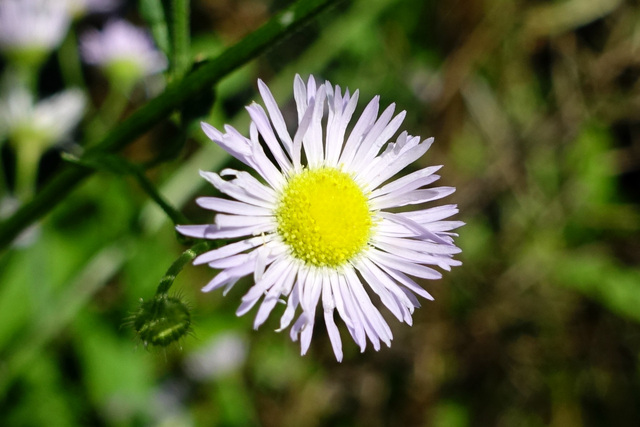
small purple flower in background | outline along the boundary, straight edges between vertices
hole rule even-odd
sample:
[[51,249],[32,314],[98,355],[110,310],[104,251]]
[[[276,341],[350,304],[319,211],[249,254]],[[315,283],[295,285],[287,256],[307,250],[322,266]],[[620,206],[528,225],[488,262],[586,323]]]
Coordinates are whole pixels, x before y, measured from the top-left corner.
[[86,63],[102,68],[111,80],[121,85],[131,84],[145,76],[155,74],[167,68],[167,60],[163,53],[156,49],[152,39],[148,32],[125,21],[120,20],[108,22],[102,31],[90,30],[81,35],[80,46],[82,57]]
[[0,0],[0,50],[11,57],[28,64],[37,64],[44,59],[45,55],[59,45],[66,34],[70,24],[70,17],[64,1],[44,0]]
[[[255,283],[243,298],[237,314],[244,315],[262,299],[254,323],[255,329],[264,323],[278,302],[286,302],[279,331],[291,326],[290,335],[295,342],[300,335],[302,355],[307,352],[312,337],[317,307],[321,299],[326,327],[336,358],[342,360],[342,342],[334,318],[335,310],[344,321],[351,336],[363,352],[368,338],[376,351],[382,342],[390,346],[392,331],[369,295],[376,294],[381,302],[401,322],[412,324],[412,313],[420,304],[416,296],[433,299],[411,276],[424,279],[438,279],[443,275],[431,266],[447,270],[462,263],[452,257],[461,251],[454,243],[452,230],[462,225],[461,221],[443,221],[459,211],[453,204],[397,212],[396,208],[422,204],[440,199],[455,191],[450,187],[424,188],[440,178],[435,173],[441,166],[426,167],[393,180],[396,175],[425,154],[433,141],[402,132],[394,142],[389,142],[400,127],[405,115],[404,111],[394,117],[395,104],[391,104],[378,118],[379,95],[371,100],[347,137],[346,130],[356,108],[359,92],[351,94],[327,82],[318,86],[312,76],[306,84],[296,75],[294,93],[298,115],[298,126],[292,138],[281,112],[268,88],[261,80],[258,84],[266,109],[255,103],[247,107],[252,120],[249,139],[227,124],[224,133],[205,123],[201,126],[208,137],[261,176],[263,183],[247,172],[226,169],[218,173],[200,172],[218,190],[231,198],[203,197],[196,200],[200,207],[218,212],[213,224],[177,226],[179,233],[196,238],[239,240],[203,254],[194,260],[194,264],[206,264],[221,271],[202,289],[206,292],[223,287],[225,293],[243,277],[253,274]],[[263,151],[262,139],[270,151],[270,157]],[[329,116],[322,120],[326,108]],[[302,311],[294,322],[299,307]]]

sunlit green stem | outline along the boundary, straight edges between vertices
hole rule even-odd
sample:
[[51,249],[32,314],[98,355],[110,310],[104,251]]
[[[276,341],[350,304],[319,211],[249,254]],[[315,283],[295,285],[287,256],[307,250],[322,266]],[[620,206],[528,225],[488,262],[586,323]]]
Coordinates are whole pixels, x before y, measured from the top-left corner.
[[40,145],[36,141],[22,139],[14,143],[15,150],[16,162],[15,185],[14,195],[22,202],[25,203],[30,200],[35,192],[37,177],[39,162],[41,154]]
[[80,57],[78,50],[78,42],[74,26],[69,31],[58,51],[58,58],[61,74],[67,86],[85,87],[85,84],[82,72]]
[[188,224],[189,222],[183,214],[168,203],[165,199],[158,191],[152,182],[147,178],[142,169],[131,163],[131,173],[136,179],[142,188],[149,196],[167,215],[175,225],[184,224]]
[[165,54],[169,55],[170,50],[169,41],[168,30],[163,7],[161,0],[140,0],[140,13],[147,23],[151,31],[153,37],[157,45]]
[[118,122],[125,110],[129,102],[129,98],[130,88],[114,88],[114,85],[112,85],[107,95],[94,119],[88,124],[89,146],[98,141]]
[[189,0],[172,0],[171,5],[171,9],[173,29],[172,58],[172,69],[174,78],[180,78],[188,71],[190,64],[190,44],[189,23],[190,9]]
[[162,278],[156,291],[156,295],[165,294],[168,292],[177,276],[182,270],[186,264],[194,260],[199,255],[207,251],[219,246],[218,241],[205,241],[196,244],[182,253],[182,254],[169,268],[166,273]]

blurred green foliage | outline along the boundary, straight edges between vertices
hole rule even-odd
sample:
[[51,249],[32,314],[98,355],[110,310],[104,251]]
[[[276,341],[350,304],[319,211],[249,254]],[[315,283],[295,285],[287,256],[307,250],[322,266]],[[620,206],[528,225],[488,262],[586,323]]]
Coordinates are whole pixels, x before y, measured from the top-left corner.
[[[234,313],[248,281],[225,296],[198,292],[214,273],[205,267],[184,267],[173,288],[193,307],[193,335],[164,350],[146,350],[124,323],[142,299],[149,299],[169,266],[184,250],[167,218],[130,175],[100,169],[0,257],[0,426],[137,426],[477,426],[636,426],[640,417],[640,126],[639,3],[613,0],[517,1],[358,0],[341,2],[305,28],[221,81],[207,121],[216,126],[232,123],[245,132],[249,117],[242,107],[257,98],[256,77],[264,79],[287,110],[294,73],[311,74],[360,92],[363,100],[380,93],[383,104],[395,102],[408,112],[403,129],[437,140],[419,165],[443,164],[442,181],[459,189],[447,202],[460,204],[462,267],[425,286],[436,298],[418,311],[412,328],[389,321],[395,337],[392,348],[360,353],[353,343],[345,342],[345,361],[337,364],[320,321],[308,356],[301,357],[286,333],[277,334],[275,315],[258,331],[251,330],[251,314],[237,319]],[[181,123],[174,115],[122,153],[136,163],[156,157],[175,138],[188,138],[181,153],[145,172],[160,194],[194,223],[210,221],[208,214],[195,207],[193,197],[213,192],[198,175],[198,169],[220,170],[231,160],[202,135],[196,121]],[[254,0],[191,0],[191,56],[200,62],[212,57],[260,25],[287,2]],[[166,17],[154,10],[161,2],[143,0],[141,17],[136,7],[125,8],[131,19],[146,19],[163,49],[169,49]],[[94,97],[105,96],[101,78],[83,68],[87,91]],[[69,59],[62,54],[44,67],[56,75]],[[146,102],[143,87],[128,99],[130,110]],[[46,181],[64,166],[40,167]],[[220,363],[205,367],[199,355]]]

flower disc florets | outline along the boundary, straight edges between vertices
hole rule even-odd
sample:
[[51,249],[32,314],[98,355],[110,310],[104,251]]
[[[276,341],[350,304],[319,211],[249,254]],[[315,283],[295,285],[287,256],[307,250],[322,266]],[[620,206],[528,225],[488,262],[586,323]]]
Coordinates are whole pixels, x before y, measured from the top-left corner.
[[324,167],[312,170],[306,169],[290,178],[284,190],[276,212],[279,233],[284,241],[291,249],[293,255],[306,263],[320,267],[336,267],[343,264],[365,248],[370,234],[372,219],[366,197],[362,190],[354,181],[351,176],[337,169]]

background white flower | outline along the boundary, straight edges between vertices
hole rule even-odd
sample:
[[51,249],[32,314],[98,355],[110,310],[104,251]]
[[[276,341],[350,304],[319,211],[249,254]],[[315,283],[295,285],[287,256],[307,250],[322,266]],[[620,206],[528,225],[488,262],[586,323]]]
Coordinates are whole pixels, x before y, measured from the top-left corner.
[[36,50],[46,52],[58,46],[66,34],[70,24],[70,17],[63,1],[49,0],[0,0],[0,49],[11,52]]
[[108,22],[101,32],[93,29],[81,35],[80,46],[82,57],[86,63],[103,68],[110,77],[119,81],[129,82],[164,70],[167,65],[167,60],[163,53],[157,50],[149,33],[145,30],[122,20]]
[[[235,157],[257,171],[267,183],[262,183],[247,173],[226,169],[220,173],[202,172],[202,176],[235,201],[212,197],[199,198],[197,202],[202,207],[220,212],[212,225],[177,226],[180,232],[191,237],[214,239],[243,239],[199,256],[194,262],[222,270],[203,290],[208,291],[222,287],[227,291],[242,277],[253,273],[255,284],[243,298],[237,314],[245,314],[264,296],[253,325],[257,328],[262,324],[280,299],[287,296],[287,307],[281,319],[280,330],[289,327],[299,306],[302,311],[289,332],[293,340],[301,339],[302,354],[306,353],[311,340],[317,306],[321,297],[326,327],[337,359],[342,360],[342,343],[334,318],[335,310],[344,321],[353,339],[364,352],[367,338],[378,351],[381,341],[390,346],[391,330],[369,296],[374,293],[399,321],[411,324],[413,309],[420,306],[416,295],[433,299],[411,276],[436,280],[442,276],[431,265],[447,270],[461,263],[451,257],[460,251],[453,243],[451,230],[463,224],[458,221],[442,221],[457,212],[455,204],[400,212],[389,209],[434,201],[452,193],[451,187],[423,188],[440,178],[433,173],[440,167],[424,168],[395,180],[391,178],[426,152],[434,139],[423,140],[402,132],[394,143],[388,143],[401,124],[406,112],[394,116],[395,104],[389,105],[378,118],[379,100],[378,95],[368,104],[347,138],[346,130],[357,104],[358,92],[351,95],[328,82],[317,87],[312,76],[306,84],[296,75],[294,90],[298,113],[298,129],[292,139],[286,128],[284,119],[267,86],[259,80],[259,88],[269,115],[257,103],[246,107],[251,117],[250,138],[246,138],[229,125],[224,134],[206,123],[202,125],[205,133]],[[259,141],[261,136],[277,164],[267,157]],[[329,110],[325,128],[322,119],[326,106]]]
[[43,148],[64,138],[75,128],[84,115],[87,100],[83,91],[79,89],[69,89],[37,102],[29,91],[20,86],[14,86],[8,90],[0,101],[0,135],[15,136],[20,135],[21,140],[27,139],[38,142]]

